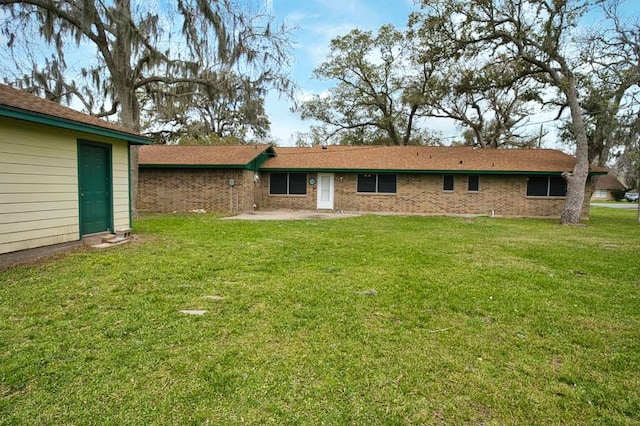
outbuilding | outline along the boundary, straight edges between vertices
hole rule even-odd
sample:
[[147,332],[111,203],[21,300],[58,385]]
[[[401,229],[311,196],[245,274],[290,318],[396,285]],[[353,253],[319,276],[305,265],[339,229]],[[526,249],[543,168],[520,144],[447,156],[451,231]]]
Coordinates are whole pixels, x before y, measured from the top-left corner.
[[118,125],[74,110],[0,83],[0,255],[13,252],[76,242],[89,235],[113,232],[131,227],[131,213],[129,159],[130,147],[135,144],[151,144],[150,140],[135,132]]

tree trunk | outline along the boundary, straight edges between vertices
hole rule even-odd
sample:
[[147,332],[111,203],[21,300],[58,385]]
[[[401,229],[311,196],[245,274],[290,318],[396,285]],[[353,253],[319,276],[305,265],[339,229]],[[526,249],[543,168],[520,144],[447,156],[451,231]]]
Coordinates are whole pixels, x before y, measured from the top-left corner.
[[[116,23],[116,35],[115,47],[112,51],[113,62],[115,69],[110,70],[115,89],[116,95],[121,107],[120,114],[120,121],[123,126],[137,132],[141,131],[140,118],[140,106],[136,97],[135,78],[131,69],[132,51],[128,35],[130,31],[127,20]],[[130,149],[130,185],[131,213],[133,218],[139,217],[137,209],[139,145],[132,145]],[[118,9],[123,17],[131,19],[131,9],[130,0],[117,0]]]
[[387,131],[394,146],[402,146],[403,144],[399,137],[394,124],[388,124],[387,127]]
[[571,173],[562,173],[567,182],[567,193],[563,210],[560,218],[562,224],[575,224],[579,223],[583,206],[587,179],[589,170],[588,145],[588,141],[582,116],[582,111],[579,104],[574,77],[568,77],[565,81],[565,93],[570,108],[572,121],[576,140],[576,163]]
[[[636,179],[636,189],[639,193],[640,191],[640,165],[638,165],[638,175]],[[639,223],[640,221],[640,198],[638,201],[638,214],[637,219]],[[639,161],[640,163],[640,158],[636,161]]]
[[[127,81],[122,81],[122,89],[118,91],[118,98],[121,103],[121,107],[120,116],[122,125],[138,132],[140,131],[140,117],[139,104],[135,96],[135,89],[132,87],[128,87]],[[131,213],[133,218],[138,218],[139,216],[137,209],[138,179],[138,169],[139,145],[132,145],[130,148],[130,187]]]

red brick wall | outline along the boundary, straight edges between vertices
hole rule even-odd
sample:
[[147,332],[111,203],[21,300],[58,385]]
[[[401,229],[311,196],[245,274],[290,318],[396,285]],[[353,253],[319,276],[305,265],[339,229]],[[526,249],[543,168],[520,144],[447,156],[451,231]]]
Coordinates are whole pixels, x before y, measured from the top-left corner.
[[261,201],[259,204],[259,209],[277,209],[312,210],[316,210],[317,192],[316,194],[317,185],[309,185],[310,178],[316,179],[317,173],[307,173],[307,195],[273,195],[269,194],[269,180],[270,174],[264,172],[260,174],[260,181]]
[[[442,191],[443,176],[434,174],[397,174],[397,194],[356,194],[356,173],[335,173],[334,210],[370,212],[387,212],[444,215],[490,215],[492,210],[496,216],[559,217],[564,204],[564,197],[526,197],[526,176],[480,175],[478,192],[467,192],[468,177],[464,175],[454,175],[454,192]],[[316,210],[317,184],[309,185],[309,178],[317,179],[317,173],[307,173],[307,195],[269,195],[269,173],[263,171],[254,183],[254,172],[240,169],[153,169],[141,168],[139,174],[138,209],[142,211],[167,212],[186,212],[198,209],[209,211],[232,212],[254,211],[254,205],[259,209],[293,209]],[[582,218],[588,218],[588,210],[592,186],[588,182]],[[236,185],[230,188],[228,181],[235,178]]]
[[[360,194],[356,192],[357,175],[353,173],[335,173],[335,191],[334,210],[373,212],[417,213],[439,215],[490,215],[492,210],[496,216],[559,217],[564,204],[564,197],[526,197],[526,176],[480,175],[478,192],[467,191],[468,175],[454,175],[454,191],[443,191],[443,175],[429,174],[397,174],[397,194]],[[261,173],[261,208],[272,209],[316,209],[317,185],[307,185],[307,196],[269,195],[268,173]],[[582,217],[588,218],[588,204],[591,192],[591,185],[587,184]],[[307,179],[316,178],[316,173],[307,173]]]
[[[228,212],[249,211],[253,210],[253,197],[254,193],[253,172],[247,170],[235,169],[171,169],[139,168],[138,209],[142,211],[165,212],[187,212],[201,209],[208,211]],[[235,179],[235,186],[229,186],[229,179]]]

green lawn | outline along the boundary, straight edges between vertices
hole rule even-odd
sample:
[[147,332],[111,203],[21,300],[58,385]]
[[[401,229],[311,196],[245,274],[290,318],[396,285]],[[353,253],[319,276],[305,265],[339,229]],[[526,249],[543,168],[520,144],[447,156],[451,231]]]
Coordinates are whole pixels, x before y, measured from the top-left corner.
[[[0,424],[8,424],[434,424],[640,424],[640,225],[635,220],[637,212],[595,208],[587,227],[562,227],[555,221],[519,219],[395,217],[366,216],[348,219],[269,222],[225,221],[211,215],[148,217],[135,224],[139,242],[105,251],[83,250],[35,265],[0,271]],[[203,317],[179,313],[185,309],[206,309]]]

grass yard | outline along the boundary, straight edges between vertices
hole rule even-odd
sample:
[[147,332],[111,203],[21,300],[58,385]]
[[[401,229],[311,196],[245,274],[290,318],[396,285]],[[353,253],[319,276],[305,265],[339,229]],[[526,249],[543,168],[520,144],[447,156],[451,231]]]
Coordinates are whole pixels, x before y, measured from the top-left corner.
[[[148,217],[135,224],[141,242],[104,251],[83,250],[35,265],[0,272],[0,424],[456,424],[640,424],[640,229],[635,212],[595,207],[588,227],[561,227],[554,221],[519,219],[395,217],[367,216],[337,220],[265,222],[225,221],[211,215]],[[180,313],[185,309],[207,310],[201,317]]]

